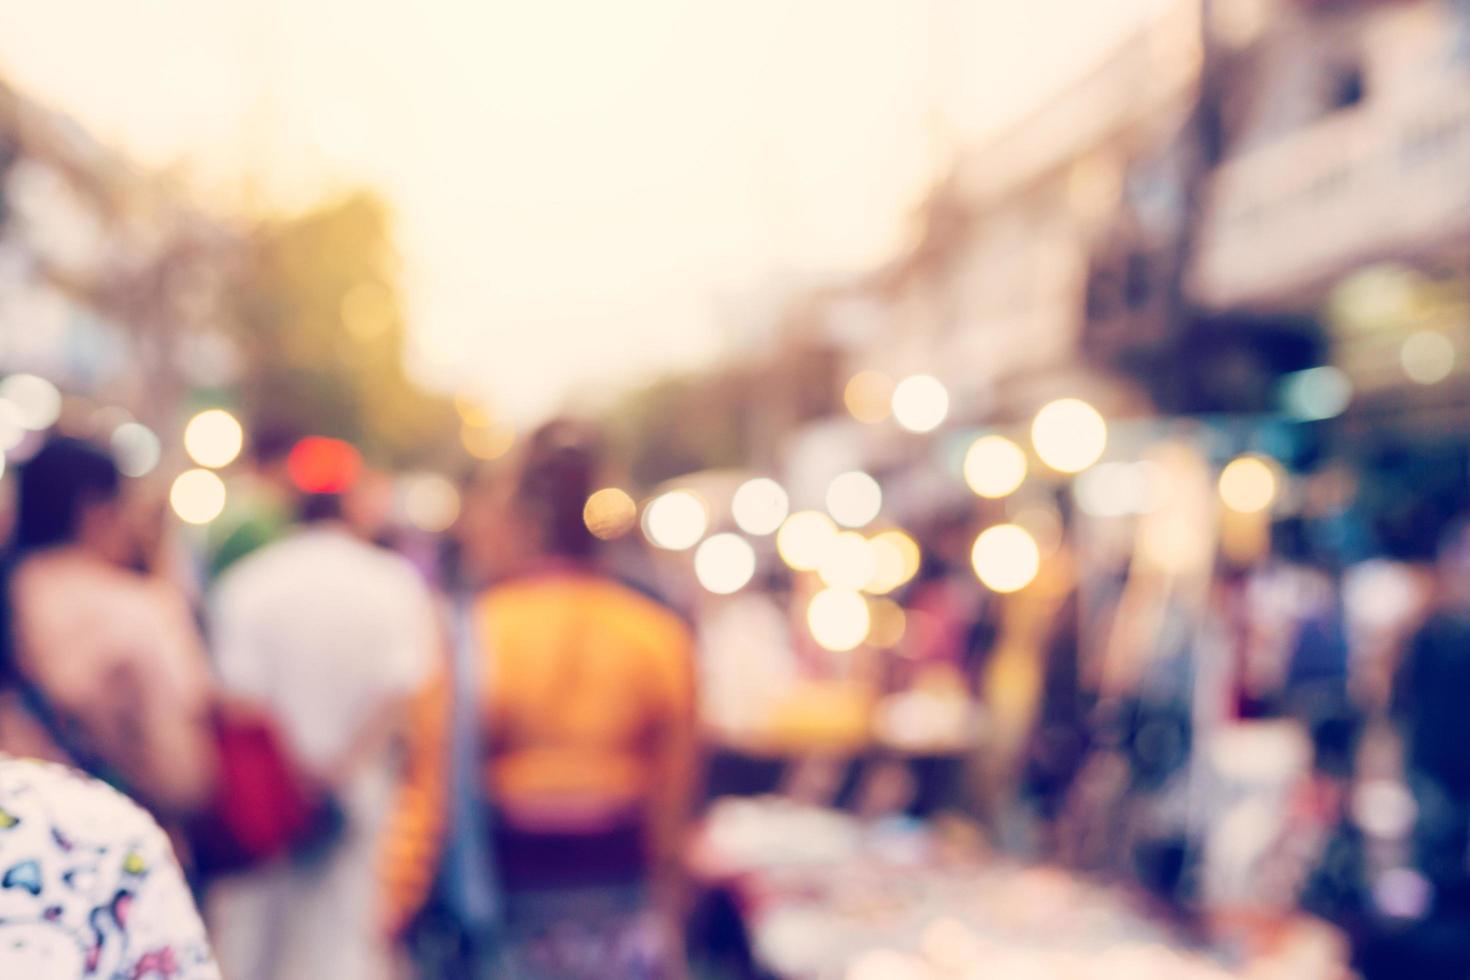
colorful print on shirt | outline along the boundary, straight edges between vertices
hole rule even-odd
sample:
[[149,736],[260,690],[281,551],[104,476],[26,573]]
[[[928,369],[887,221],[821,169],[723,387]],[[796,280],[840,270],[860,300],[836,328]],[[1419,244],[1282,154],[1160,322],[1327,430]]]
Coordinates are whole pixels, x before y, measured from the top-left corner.
[[197,911],[166,836],[146,813],[115,790],[63,767],[0,756],[0,977],[64,980],[99,977],[103,980],[217,980],[219,976]]

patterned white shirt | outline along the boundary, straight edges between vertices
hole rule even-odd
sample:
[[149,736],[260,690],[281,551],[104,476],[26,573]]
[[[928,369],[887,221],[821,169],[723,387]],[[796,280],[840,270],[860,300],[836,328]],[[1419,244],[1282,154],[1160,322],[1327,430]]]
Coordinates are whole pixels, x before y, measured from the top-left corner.
[[34,980],[220,980],[195,904],[165,834],[141,808],[108,786],[64,767],[0,755],[0,976]]

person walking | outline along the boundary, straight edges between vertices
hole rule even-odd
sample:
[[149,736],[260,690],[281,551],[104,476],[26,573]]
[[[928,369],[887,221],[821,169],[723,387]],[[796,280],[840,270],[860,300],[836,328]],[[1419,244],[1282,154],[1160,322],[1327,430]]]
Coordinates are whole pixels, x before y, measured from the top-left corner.
[[215,755],[210,724],[211,686],[207,661],[192,614],[180,592],[162,580],[140,572],[139,540],[127,515],[120,473],[110,456],[91,444],[71,438],[51,438],[19,471],[13,538],[0,566],[0,752],[76,765],[123,788],[166,824],[191,816],[212,793]]
[[[314,860],[284,857],[216,882],[205,905],[222,965],[232,980],[295,980],[309,976],[377,980],[391,973],[390,953],[377,928],[375,894],[377,845],[397,782],[396,741],[409,695],[423,686],[436,659],[441,632],[429,588],[407,561],[360,538],[343,516],[343,496],[351,489],[352,466],[334,474],[320,474],[299,502],[300,527],[233,564],[219,580],[210,600],[211,637],[222,689],[269,711],[295,761],[310,777],[331,789],[342,814],[342,830]],[[337,444],[342,460],[356,458],[344,444]]]
[[429,900],[450,829],[480,837],[498,873],[500,919],[494,956],[477,964],[475,975],[539,978],[609,978],[678,976],[680,969],[671,918],[679,873],[680,847],[695,777],[694,642],[679,616],[600,570],[595,539],[584,522],[583,507],[597,484],[600,459],[598,435],[579,423],[558,420],[543,427],[530,439],[510,504],[509,529],[528,544],[520,568],[474,599],[461,622],[460,647],[475,657],[471,723],[478,722],[472,753],[481,801],[477,825],[451,827],[449,716],[466,700],[445,672],[423,698],[411,745],[409,776],[387,846],[388,927],[402,935]]

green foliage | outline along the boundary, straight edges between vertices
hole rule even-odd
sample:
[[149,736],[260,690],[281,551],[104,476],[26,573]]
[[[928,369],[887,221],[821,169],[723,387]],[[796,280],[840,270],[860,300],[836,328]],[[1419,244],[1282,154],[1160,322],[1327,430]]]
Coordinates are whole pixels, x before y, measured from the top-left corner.
[[383,203],[368,193],[358,193],[298,216],[261,225],[249,240],[234,297],[236,339],[244,361],[240,386],[246,414],[254,423],[278,425],[352,440],[373,458],[396,465],[432,462],[452,451],[456,433],[455,413],[450,400],[424,392],[405,372],[403,358],[405,331],[389,217]]

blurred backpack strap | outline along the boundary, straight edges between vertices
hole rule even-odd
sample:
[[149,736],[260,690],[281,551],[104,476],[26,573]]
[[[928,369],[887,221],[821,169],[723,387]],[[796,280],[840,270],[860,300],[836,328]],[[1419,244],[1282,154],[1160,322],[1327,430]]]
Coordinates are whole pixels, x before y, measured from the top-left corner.
[[55,705],[45,691],[24,670],[14,626],[15,617],[12,601],[12,587],[18,560],[12,553],[0,555],[0,676],[12,688],[22,708],[41,729],[54,746],[70,760],[71,765],[127,794],[129,790],[121,779],[114,766],[89,747]]
[[17,669],[11,679],[24,709],[40,726],[46,735],[69,760],[74,767],[108,784],[126,795],[136,798],[115,767],[100,755],[90,749],[56,709],[52,701],[36,683]]

